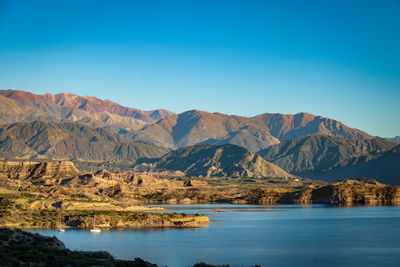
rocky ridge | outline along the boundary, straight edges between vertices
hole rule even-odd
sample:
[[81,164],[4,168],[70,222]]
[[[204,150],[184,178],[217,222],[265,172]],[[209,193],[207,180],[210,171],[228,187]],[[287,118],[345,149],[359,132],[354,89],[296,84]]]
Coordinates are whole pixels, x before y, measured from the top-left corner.
[[137,169],[146,168],[155,171],[181,171],[188,176],[199,176],[208,177],[212,176],[235,177],[292,177],[292,176],[273,164],[266,161],[258,155],[251,152],[242,147],[229,144],[219,146],[213,145],[198,145],[185,147],[168,153],[159,159],[156,159],[148,165],[145,164],[136,166]]
[[59,177],[72,177],[80,174],[81,172],[76,168],[72,162],[66,161],[45,162],[41,163],[37,162],[31,162],[27,161],[19,162],[0,160],[0,177],[6,177],[10,179],[32,179],[43,178],[43,179]]

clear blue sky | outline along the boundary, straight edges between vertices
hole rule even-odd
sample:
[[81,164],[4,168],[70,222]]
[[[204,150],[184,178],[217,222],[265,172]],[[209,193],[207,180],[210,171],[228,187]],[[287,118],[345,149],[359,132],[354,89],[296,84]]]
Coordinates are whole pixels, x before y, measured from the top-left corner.
[[400,1],[381,0],[289,1],[234,1],[204,0],[166,1],[88,1],[36,0],[26,1],[0,0],[0,89],[17,89],[40,93],[72,92],[81,95],[89,95],[111,100],[121,104],[146,110],[164,108],[177,112],[193,109],[249,116],[267,112],[276,113],[295,113],[304,111],[336,119],[374,135],[385,136],[400,135]]

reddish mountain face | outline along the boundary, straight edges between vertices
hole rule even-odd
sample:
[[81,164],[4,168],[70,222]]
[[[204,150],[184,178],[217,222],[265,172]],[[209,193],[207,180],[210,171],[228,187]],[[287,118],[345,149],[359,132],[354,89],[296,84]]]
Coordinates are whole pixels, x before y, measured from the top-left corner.
[[192,110],[179,114],[170,116],[155,123],[147,126],[137,132],[133,139],[144,141],[171,148],[176,148],[198,144],[217,144],[219,145],[229,143],[242,146],[254,152],[276,144],[280,142],[300,137],[305,135],[318,133],[333,136],[339,136],[348,139],[367,139],[373,137],[357,129],[351,128],[337,121],[327,118],[306,113],[299,113],[294,115],[276,114],[265,113],[254,117],[231,116],[219,113],[210,113],[202,111]]
[[0,90],[0,95],[10,98],[19,102],[37,107],[42,107],[56,104],[59,108],[72,110],[77,109],[83,110],[89,113],[94,113],[109,112],[109,113],[125,117],[131,117],[149,123],[154,122],[173,114],[171,111],[161,109],[149,111],[144,111],[134,108],[129,108],[107,100],[102,100],[95,97],[87,96],[80,96],[70,93],[60,93],[55,95],[48,93],[41,95],[33,94],[29,92],[13,90]]

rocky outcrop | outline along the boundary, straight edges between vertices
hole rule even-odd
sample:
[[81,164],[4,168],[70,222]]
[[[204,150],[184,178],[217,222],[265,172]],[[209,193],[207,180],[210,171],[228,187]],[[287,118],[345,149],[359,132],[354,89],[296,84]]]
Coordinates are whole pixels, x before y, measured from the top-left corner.
[[260,189],[252,190],[245,198],[249,203],[268,204],[290,203],[297,204],[318,204],[341,205],[400,205],[400,186],[393,186],[382,184],[372,179],[366,179],[351,179],[343,180],[324,186],[317,188],[313,188],[298,190],[292,190],[288,192],[284,192],[276,190],[266,189]]
[[372,179],[357,179],[355,180],[343,180],[311,191],[311,199],[313,203],[325,203],[339,205],[367,204],[370,205],[396,205],[400,204],[400,186],[390,186],[382,184]]
[[[66,161],[45,162],[13,161],[0,160],[0,181],[2,186],[9,189],[30,192],[34,192],[61,199],[71,198],[71,197],[80,199],[102,201],[106,199],[117,199],[121,201],[132,200],[138,198],[146,191],[157,190],[172,188],[184,188],[185,179],[170,179],[160,178],[160,173],[146,173],[129,171],[119,172],[110,172],[104,169],[98,171],[88,172],[82,172],[77,169],[72,162]],[[192,181],[192,186],[196,188],[202,187],[208,183],[197,181]]]
[[44,178],[42,179],[51,178],[64,177],[66,178],[75,176],[80,174],[80,171],[76,168],[72,162],[68,161],[41,162],[19,161],[21,162],[14,161],[10,161],[0,160],[0,177],[4,176],[11,179],[28,179]]

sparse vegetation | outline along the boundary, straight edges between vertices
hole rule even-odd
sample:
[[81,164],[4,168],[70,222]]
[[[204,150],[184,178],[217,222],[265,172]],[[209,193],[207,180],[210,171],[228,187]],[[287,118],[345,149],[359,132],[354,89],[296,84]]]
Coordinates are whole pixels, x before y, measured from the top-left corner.
[[41,204],[36,199],[33,207],[30,203],[31,199],[22,197],[17,198],[9,195],[0,197],[0,225],[5,226],[24,228],[49,229],[55,229],[60,227],[60,221],[63,227],[71,228],[88,229],[93,227],[93,217],[96,216],[97,226],[103,228],[152,228],[175,227],[197,227],[208,222],[208,218],[199,214],[192,215],[180,213],[155,213],[135,211],[111,210],[67,210],[51,207],[34,208]]

